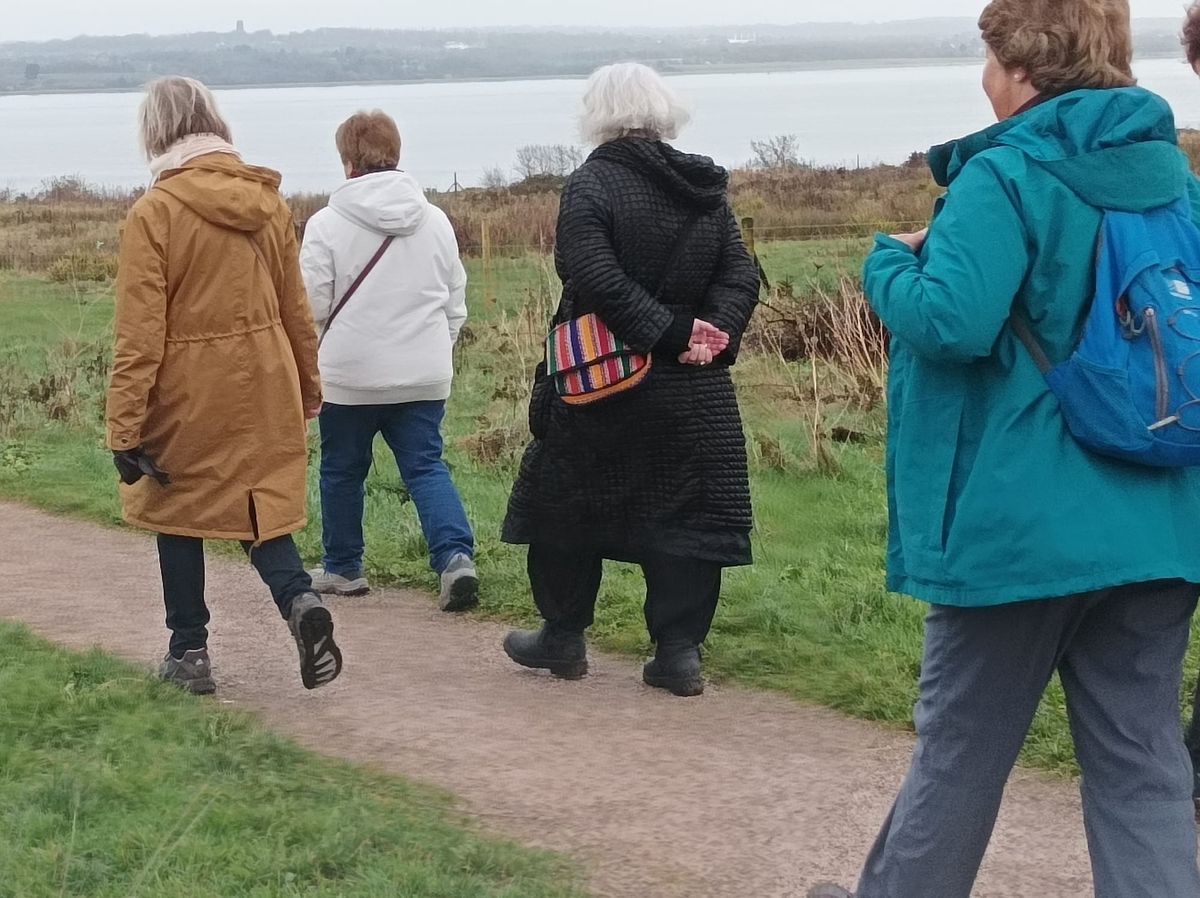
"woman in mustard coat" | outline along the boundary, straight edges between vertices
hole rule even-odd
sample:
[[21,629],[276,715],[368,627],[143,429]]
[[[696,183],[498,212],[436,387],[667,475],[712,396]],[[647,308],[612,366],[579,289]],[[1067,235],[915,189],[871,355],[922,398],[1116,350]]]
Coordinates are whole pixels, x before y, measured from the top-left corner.
[[331,682],[342,670],[330,614],[313,590],[291,536],[306,524],[307,419],[319,413],[321,402],[314,326],[299,271],[297,242],[291,215],[280,194],[278,173],[242,163],[209,90],[192,79],[168,78],[150,84],[141,112],[142,139],[155,181],[132,209],[123,230],[117,289],[115,361],[107,403],[107,440],[121,475],[124,515],[128,523],[157,533],[171,643],[161,676],[199,694],[214,691],[207,645],[209,615],[204,599],[203,539],[240,540],[271,592],[299,647],[303,684],[310,689]]

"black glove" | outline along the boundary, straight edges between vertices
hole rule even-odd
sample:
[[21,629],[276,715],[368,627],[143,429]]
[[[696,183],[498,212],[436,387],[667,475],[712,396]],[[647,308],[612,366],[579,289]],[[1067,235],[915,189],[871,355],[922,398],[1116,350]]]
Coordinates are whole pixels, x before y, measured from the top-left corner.
[[153,460],[140,448],[130,450],[113,452],[114,462],[122,482],[127,485],[133,485],[140,481],[143,477],[148,476],[156,480],[160,485],[165,487],[171,483],[169,475],[157,467]]

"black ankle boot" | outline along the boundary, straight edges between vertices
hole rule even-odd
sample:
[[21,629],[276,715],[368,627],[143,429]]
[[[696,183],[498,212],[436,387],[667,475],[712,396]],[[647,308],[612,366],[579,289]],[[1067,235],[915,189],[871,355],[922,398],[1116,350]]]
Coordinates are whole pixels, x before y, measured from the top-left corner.
[[700,650],[693,643],[659,643],[655,657],[646,663],[643,670],[643,678],[645,683],[650,686],[667,690],[677,696],[688,697],[701,695],[705,689],[702,675]]
[[584,678],[588,671],[588,666],[585,637],[582,633],[565,632],[544,624],[538,631],[511,631],[504,641],[504,651],[514,662],[527,668],[548,670],[555,677],[571,680]]

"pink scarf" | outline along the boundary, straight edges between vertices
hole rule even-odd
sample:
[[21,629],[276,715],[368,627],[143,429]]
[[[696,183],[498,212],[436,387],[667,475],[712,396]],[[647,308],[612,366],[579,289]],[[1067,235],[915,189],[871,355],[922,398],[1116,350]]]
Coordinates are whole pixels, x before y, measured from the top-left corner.
[[240,161],[242,157],[232,145],[216,134],[207,133],[190,135],[176,142],[162,155],[154,157],[150,162],[150,169],[152,177],[152,184],[157,182],[163,173],[183,167],[190,160],[213,153],[221,153],[233,156]]

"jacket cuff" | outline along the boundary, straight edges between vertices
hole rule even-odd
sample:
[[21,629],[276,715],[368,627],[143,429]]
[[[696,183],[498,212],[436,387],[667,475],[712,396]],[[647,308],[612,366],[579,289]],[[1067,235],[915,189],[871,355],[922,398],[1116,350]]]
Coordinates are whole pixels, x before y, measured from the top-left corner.
[[690,340],[694,327],[695,316],[687,316],[675,315],[670,323],[654,347],[656,352],[669,353],[677,356],[687,351],[690,345]]
[[879,232],[875,238],[875,250],[897,250],[908,254],[915,257],[917,253],[911,246],[889,235]]
[[129,451],[138,448],[141,444],[141,439],[139,434],[128,432],[117,432],[110,430],[107,436],[107,447],[114,452]]

